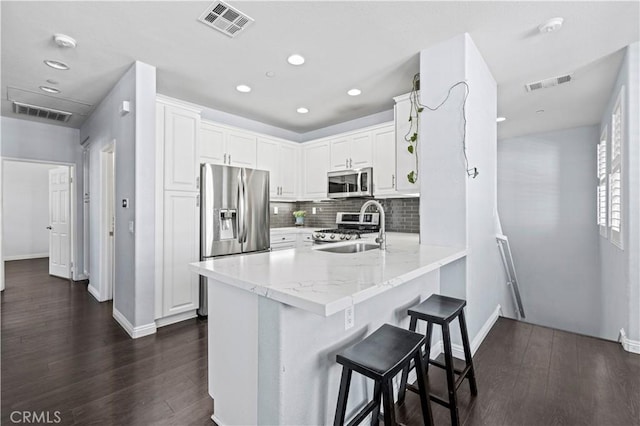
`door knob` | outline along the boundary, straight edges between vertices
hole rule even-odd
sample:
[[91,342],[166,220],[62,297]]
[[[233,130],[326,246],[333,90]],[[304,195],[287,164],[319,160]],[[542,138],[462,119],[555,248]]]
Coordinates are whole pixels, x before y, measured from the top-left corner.
[[51,226],[47,226],[46,229],[51,230],[52,230],[52,227]]

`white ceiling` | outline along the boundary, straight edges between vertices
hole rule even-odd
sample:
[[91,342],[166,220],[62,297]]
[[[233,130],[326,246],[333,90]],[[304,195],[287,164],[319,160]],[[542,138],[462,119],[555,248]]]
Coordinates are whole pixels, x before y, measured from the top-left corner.
[[[392,97],[410,91],[412,75],[418,71],[419,51],[463,32],[469,32],[498,82],[498,112],[509,120],[499,125],[499,137],[504,137],[598,123],[609,96],[622,58],[621,48],[639,39],[639,2],[453,2],[421,2],[233,1],[229,2],[256,21],[234,40],[196,21],[211,2],[168,1],[164,2],[57,2],[0,2],[2,25],[2,116],[14,116],[8,96],[29,98],[41,105],[67,110],[91,110],[87,105],[65,102],[61,98],[96,106],[135,59],[157,67],[157,92],[301,133],[393,108]],[[565,85],[527,94],[524,83],[573,72],[575,80]],[[545,20],[558,16],[564,17],[564,26],[558,33],[540,34],[536,27]],[[69,34],[79,42],[76,50],[58,48],[52,41],[53,33]],[[60,95],[44,96],[37,88],[49,79],[59,80]],[[71,71],[57,71],[42,64],[46,58],[69,62]],[[308,62],[295,68],[285,61],[290,53],[302,53]],[[242,82],[254,88],[250,94],[238,93],[234,87]],[[364,92],[360,97],[346,96],[346,90],[356,86]],[[76,117],[67,125],[78,128],[85,117]],[[300,105],[311,109],[305,116],[295,112]],[[274,78],[265,77],[268,70],[276,73]]]

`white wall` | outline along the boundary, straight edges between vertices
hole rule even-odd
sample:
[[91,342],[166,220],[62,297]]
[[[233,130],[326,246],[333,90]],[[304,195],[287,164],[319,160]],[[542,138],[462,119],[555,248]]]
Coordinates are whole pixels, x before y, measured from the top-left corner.
[[441,293],[467,299],[467,322],[470,339],[481,338],[482,328],[500,305],[506,315],[513,316],[515,311],[506,285],[496,242],[497,188],[496,165],[496,123],[497,93],[496,84],[488,68],[469,35],[463,34],[422,51],[420,57],[421,103],[434,107],[444,100],[450,87],[460,81],[466,81],[470,87],[466,108],[466,140],[469,167],[477,167],[480,173],[476,179],[467,176],[462,145],[464,130],[462,107],[465,90],[463,86],[456,87],[442,108],[434,112],[425,109],[421,116],[419,139],[421,192],[420,201],[420,231],[422,244],[465,246],[469,249],[465,262],[457,262],[442,270]]
[[48,174],[49,170],[60,166],[46,164],[11,161],[5,161],[3,169],[2,189],[3,193],[4,229],[3,251],[4,260],[12,260],[47,257],[49,253],[49,232],[46,228],[49,224],[49,207]]
[[623,224],[622,235],[624,248],[620,249],[612,244],[605,238],[599,237],[599,247],[601,266],[602,288],[601,292],[603,317],[600,334],[610,339],[617,339],[620,328],[625,329],[628,338],[640,344],[640,135],[640,127],[639,123],[640,111],[640,43],[636,42],[628,47],[609,101],[601,122],[600,129],[604,129],[606,124],[611,129],[610,121],[613,108],[621,88],[626,88],[623,103],[623,164],[622,171],[623,193]]
[[599,139],[599,131],[596,125],[501,140],[498,145],[498,205],[504,233],[509,238],[519,281],[527,321],[537,324],[594,336],[607,337],[600,334],[601,317],[600,286],[600,264],[598,252],[598,227],[596,223],[596,145]]
[[[151,333],[155,331],[154,312],[154,236],[148,232],[155,222],[154,198],[155,172],[154,146],[155,140],[155,68],[137,61],[122,77],[98,106],[80,130],[81,140],[90,139],[90,192],[91,196],[90,213],[91,218],[99,218],[102,207],[100,203],[100,155],[109,144],[115,143],[116,206],[114,311],[119,312],[118,319],[125,318],[136,334],[143,329]],[[91,247],[90,252],[90,284],[97,290],[105,287],[99,283],[102,265],[99,256],[102,235],[99,220],[90,222]],[[131,112],[123,115],[119,112],[122,101],[130,101]],[[129,208],[123,208],[121,201],[125,198],[129,200]],[[130,232],[130,224],[134,227],[134,233]],[[101,298],[107,296],[101,291]]]
[[[9,158],[50,162],[58,162],[75,164],[76,174],[76,194],[82,194],[83,190],[82,174],[77,171],[82,171],[82,152],[79,142],[79,130],[55,125],[4,117],[0,117],[1,125],[1,154],[3,158]],[[75,265],[73,269],[73,279],[78,280],[86,278],[81,274],[84,269],[82,264],[83,242],[83,234],[82,197],[76,197],[75,216],[76,227],[75,242]]]

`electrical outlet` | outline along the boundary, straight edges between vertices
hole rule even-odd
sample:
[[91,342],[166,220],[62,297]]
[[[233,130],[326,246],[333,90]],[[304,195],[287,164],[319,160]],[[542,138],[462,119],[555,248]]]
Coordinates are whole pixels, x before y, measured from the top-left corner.
[[317,214],[317,210],[316,207],[312,207],[312,213],[313,215]]
[[352,305],[345,309],[345,330],[347,330],[353,327],[355,322],[355,317],[354,306]]
[[276,206],[274,206],[274,215],[277,215],[278,213],[278,207]]

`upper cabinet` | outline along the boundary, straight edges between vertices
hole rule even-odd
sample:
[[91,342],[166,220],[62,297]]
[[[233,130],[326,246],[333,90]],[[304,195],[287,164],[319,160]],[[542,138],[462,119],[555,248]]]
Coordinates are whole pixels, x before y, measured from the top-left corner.
[[200,162],[205,163],[210,163],[252,168],[256,168],[257,139],[256,135],[252,133],[239,130],[233,129],[210,122],[202,120],[200,127]]
[[319,142],[313,142],[305,144],[303,148],[303,169],[302,178],[303,182],[302,199],[310,199],[314,200],[327,198],[327,174],[330,170],[330,154],[331,150],[329,141],[321,141]]
[[158,110],[157,114],[158,120],[158,134],[164,147],[164,190],[198,191],[199,169],[198,171],[200,115],[198,111],[158,103]]
[[330,140],[330,167],[332,171],[337,170],[355,169],[372,166],[372,146],[371,135],[369,131],[364,132],[358,132],[350,134],[334,139]]
[[374,196],[394,195],[397,194],[396,189],[396,167],[395,163],[396,149],[395,124],[392,122],[388,124],[376,129],[371,132],[373,149],[373,186]]
[[292,144],[258,136],[257,145],[257,168],[270,171],[270,198],[277,200],[295,200],[296,196],[296,170],[298,147]]
[[396,190],[401,193],[420,193],[420,184],[419,173],[417,183],[409,183],[407,176],[411,171],[417,171],[416,156],[407,150],[408,144],[404,137],[409,133],[411,124],[408,120],[410,113],[410,103],[409,94],[394,98],[395,106],[394,110],[395,118],[396,146]]

